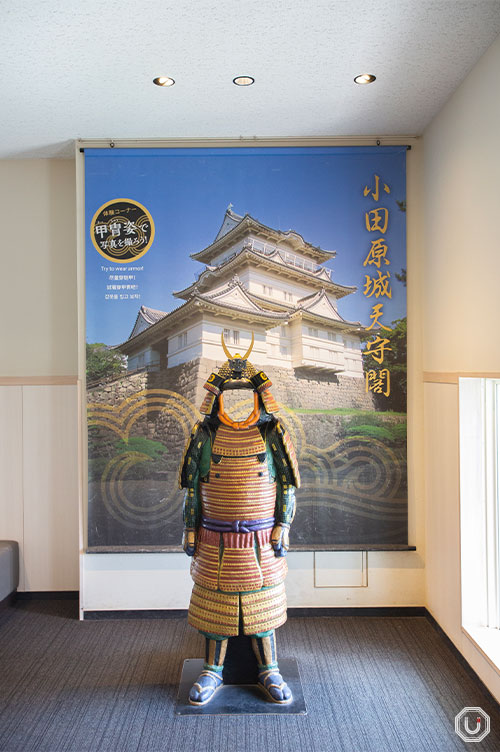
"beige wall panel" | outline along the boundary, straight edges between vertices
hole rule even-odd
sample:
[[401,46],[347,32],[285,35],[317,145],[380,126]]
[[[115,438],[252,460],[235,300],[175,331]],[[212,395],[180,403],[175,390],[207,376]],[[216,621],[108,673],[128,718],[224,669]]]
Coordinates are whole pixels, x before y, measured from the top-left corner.
[[500,368],[500,352],[497,346],[500,305],[498,282],[500,275],[500,255],[498,251],[498,161],[497,144],[500,121],[500,97],[495,95],[500,67],[500,36],[481,59],[424,133],[424,232],[425,294],[422,304],[425,314],[424,337],[424,371],[485,371],[498,372]]
[[[427,128],[423,137],[423,234],[422,253],[424,280],[420,304],[424,313],[423,336],[423,371],[432,373],[435,382],[441,372],[445,381],[452,381],[451,375],[483,372],[498,373],[500,369],[500,353],[497,346],[500,305],[498,282],[500,275],[500,256],[498,252],[498,162],[495,146],[500,125],[500,98],[495,95],[500,59],[500,36],[491,46]],[[461,630],[459,506],[458,389],[457,383],[427,383],[424,392],[426,511],[426,562],[427,606],[442,627],[494,694],[500,698],[500,675]]]
[[25,566],[26,575],[25,589],[29,591],[58,590],[77,590],[79,586],[78,562],[78,491],[77,446],[77,386],[23,386],[23,431]]
[[426,516],[426,547],[427,607],[451,639],[459,646],[461,638],[460,607],[460,559],[459,536],[460,531],[458,453],[458,386],[442,384],[425,384],[425,458],[427,495]]
[[24,590],[23,541],[24,534],[23,527],[23,478],[22,455],[22,387],[18,386],[0,387],[0,414],[2,418],[0,422],[0,539],[15,540],[19,543],[20,551],[20,578],[19,589]]
[[1,305],[2,321],[8,321],[9,335],[3,340],[0,376],[77,375],[76,234],[75,171],[74,160],[41,159],[37,160],[0,160],[0,209],[2,226],[11,228],[15,238],[15,252],[4,253],[2,257],[2,273],[8,282],[2,289]]

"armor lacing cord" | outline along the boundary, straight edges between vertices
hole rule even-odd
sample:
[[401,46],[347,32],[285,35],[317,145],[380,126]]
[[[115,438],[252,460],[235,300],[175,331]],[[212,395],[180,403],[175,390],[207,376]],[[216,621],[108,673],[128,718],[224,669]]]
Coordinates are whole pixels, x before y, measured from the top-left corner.
[[275,521],[274,517],[251,520],[243,520],[229,521],[219,520],[202,516],[202,527],[215,532],[223,532],[246,533],[273,528]]
[[258,422],[260,415],[260,409],[258,399],[258,394],[254,391],[254,407],[252,412],[245,420],[240,422],[232,420],[225,412],[224,409],[223,394],[221,393],[219,397],[219,404],[218,419],[224,424],[236,430],[246,429],[254,425]]

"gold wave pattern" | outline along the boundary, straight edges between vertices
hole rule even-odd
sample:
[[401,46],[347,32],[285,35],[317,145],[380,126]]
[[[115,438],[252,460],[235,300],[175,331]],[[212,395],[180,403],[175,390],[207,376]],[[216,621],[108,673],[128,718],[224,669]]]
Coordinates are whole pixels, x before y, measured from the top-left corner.
[[[127,491],[144,488],[145,481],[140,480],[134,481],[127,478],[127,474],[137,465],[153,461],[150,456],[136,451],[126,451],[110,459],[101,475],[100,488],[102,501],[108,512],[112,517],[126,527],[154,529],[165,525],[170,520],[180,515],[180,508],[182,504],[182,494],[178,491],[175,471],[173,482],[160,484],[166,495],[162,496],[158,489],[157,500],[151,504],[136,504],[127,495]],[[175,445],[167,448],[175,455],[179,453],[179,463],[183,448],[189,437],[193,424],[200,419],[200,413],[186,398],[174,391],[163,389],[147,389],[134,393],[115,406],[92,402],[88,402],[88,426],[100,426],[113,432],[127,444],[133,427],[141,417],[153,413],[163,413],[173,418],[184,438]],[[144,498],[144,494],[138,493],[139,498]],[[149,496],[153,493],[150,489]]]
[[[303,479],[302,487],[297,493],[299,508],[326,507],[357,516],[387,522],[405,522],[407,513],[407,499],[401,495],[402,475],[402,463],[393,450],[378,440],[359,437],[341,439],[323,449],[308,443],[302,421],[296,413],[280,404],[280,419],[289,433],[296,450]],[[124,452],[110,460],[102,474],[100,486],[103,503],[111,516],[127,527],[159,527],[179,515],[182,498],[175,483],[164,483],[164,490],[170,493],[148,506],[139,505],[126,497],[133,481],[127,480],[127,474],[136,464],[152,461],[149,456],[136,451]],[[168,447],[179,463],[193,424],[201,418],[198,410],[184,397],[176,392],[163,389],[146,389],[132,395],[115,407],[93,402],[88,404],[88,425],[107,427],[127,443],[133,426],[141,417],[151,412],[164,412],[173,418],[183,435],[184,441]],[[234,406],[232,413],[235,420],[245,417],[253,406],[253,399],[243,399]]]
[[169,414],[177,420],[183,431],[186,441],[189,436],[193,424],[201,417],[199,412],[186,398],[174,391],[163,389],[145,389],[137,392],[126,398],[118,406],[111,406],[100,403],[88,402],[88,426],[101,425],[117,433],[123,440],[127,441],[132,427],[141,417],[155,410]]
[[352,437],[340,440],[325,448],[320,448],[310,445],[305,446],[300,458],[300,466],[304,481],[298,495],[299,507],[316,506],[326,506],[358,516],[386,521],[402,521],[406,519],[407,511],[407,499],[400,495],[403,477],[401,462],[392,449],[376,439],[366,439],[362,437]]

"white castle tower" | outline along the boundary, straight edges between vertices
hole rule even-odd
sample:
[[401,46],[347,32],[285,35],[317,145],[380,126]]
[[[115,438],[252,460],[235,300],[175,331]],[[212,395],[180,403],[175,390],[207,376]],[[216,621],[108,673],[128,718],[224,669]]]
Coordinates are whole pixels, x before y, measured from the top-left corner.
[[263,367],[274,366],[313,372],[322,371],[357,378],[363,378],[360,338],[363,329],[360,323],[347,321],[338,313],[338,301],[357,289],[333,282],[330,270],[321,264],[334,257],[336,252],[329,252],[308,243],[294,230],[284,232],[267,227],[249,215],[239,216],[229,205],[215,240],[208,247],[190,256],[205,265],[196,282],[173,295],[184,302],[168,314],[142,305],[129,339],[118,348],[128,356],[128,370],[163,370],[201,357],[216,361],[221,359],[220,336],[223,331],[227,344],[233,352],[247,350],[254,332],[255,341],[251,361]]

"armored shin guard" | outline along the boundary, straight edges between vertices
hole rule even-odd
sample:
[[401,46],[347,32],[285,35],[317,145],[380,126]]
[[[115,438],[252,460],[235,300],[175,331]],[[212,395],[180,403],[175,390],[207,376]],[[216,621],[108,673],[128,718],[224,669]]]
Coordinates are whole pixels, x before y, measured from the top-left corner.
[[205,637],[205,657],[204,670],[210,670],[222,674],[223,667],[228,643],[228,639],[217,639]]
[[258,664],[259,672],[278,667],[276,648],[275,630],[273,630],[265,636],[256,636],[252,637],[252,645]]

